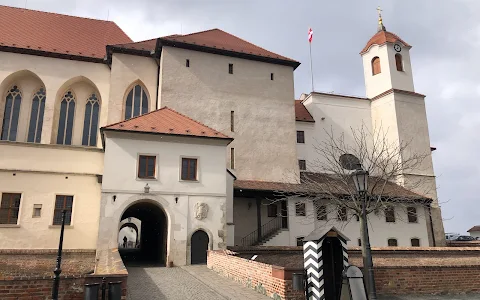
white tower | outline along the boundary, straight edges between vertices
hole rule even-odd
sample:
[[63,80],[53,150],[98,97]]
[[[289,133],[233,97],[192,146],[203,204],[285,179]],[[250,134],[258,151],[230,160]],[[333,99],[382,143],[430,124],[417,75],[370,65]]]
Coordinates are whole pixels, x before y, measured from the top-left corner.
[[379,19],[378,32],[368,42],[360,54],[362,55],[364,67],[364,73],[366,89],[366,94],[368,98],[373,98],[390,89],[398,89],[413,92],[414,88],[412,71],[410,57],[410,52],[411,46],[396,35],[387,31],[383,23],[381,15],[379,15]]
[[431,210],[432,222],[428,216],[426,221],[429,228],[429,245],[442,246],[446,243],[442,218],[437,198],[435,177],[431,155],[431,150],[425,104],[425,95],[415,93],[410,58],[410,46],[395,34],[386,31],[379,9],[379,20],[378,31],[369,41],[361,53],[363,59],[367,97],[371,99],[372,123],[374,131],[382,130],[389,144],[398,146],[408,144],[407,148],[401,153],[403,159],[411,155],[427,155],[421,165],[412,170],[404,169],[398,183],[419,194],[433,199]]

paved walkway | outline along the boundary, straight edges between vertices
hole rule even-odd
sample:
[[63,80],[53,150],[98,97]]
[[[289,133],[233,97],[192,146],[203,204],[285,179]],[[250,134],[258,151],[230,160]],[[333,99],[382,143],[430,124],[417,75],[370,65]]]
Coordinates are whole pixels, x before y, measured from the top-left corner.
[[[233,280],[223,277],[212,271],[203,265],[198,265],[194,266],[190,266],[170,268],[160,267],[128,267],[128,287],[127,300],[185,300],[189,299],[194,300],[223,300],[227,299],[236,300],[266,300],[271,299],[241,285]],[[476,300],[480,299],[480,294],[475,294],[471,295],[454,295],[424,296],[380,296],[378,300]]]
[[480,299],[480,295],[478,294],[472,294],[468,295],[449,295],[427,296],[429,295],[423,296],[387,296],[379,297],[379,300],[476,300]]
[[223,300],[227,299],[236,300],[266,300],[271,298],[269,298],[249,289],[230,279],[220,276],[203,265],[190,266],[170,268],[160,267],[128,267],[128,277],[127,300],[184,300],[188,299],[197,300]]

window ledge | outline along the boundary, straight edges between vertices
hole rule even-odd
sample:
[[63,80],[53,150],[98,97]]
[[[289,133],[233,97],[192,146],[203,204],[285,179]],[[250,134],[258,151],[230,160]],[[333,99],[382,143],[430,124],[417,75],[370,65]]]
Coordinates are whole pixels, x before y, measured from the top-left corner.
[[181,179],[178,181],[183,182],[198,183],[201,181],[197,180],[185,180]]
[[0,224],[0,228],[20,228],[20,225],[16,224]]
[[[57,228],[61,228],[61,225],[49,225],[49,228],[53,229]],[[72,225],[65,225],[65,227],[63,228],[68,229],[72,229],[75,227]]]

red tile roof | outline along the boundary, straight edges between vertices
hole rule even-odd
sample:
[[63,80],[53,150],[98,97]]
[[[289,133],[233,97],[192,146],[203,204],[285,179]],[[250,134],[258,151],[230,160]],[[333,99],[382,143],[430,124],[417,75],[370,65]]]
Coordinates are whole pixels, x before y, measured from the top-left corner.
[[[241,55],[245,58],[262,58],[266,60],[279,61],[297,68],[300,63],[287,57],[277,54],[255,45],[240,38],[219,29],[212,29],[204,31],[183,35],[176,34],[158,38],[163,45],[178,47],[194,47],[196,50],[219,53],[233,53]],[[134,50],[139,50],[154,51],[156,48],[156,39],[139,42],[113,45],[114,48],[120,48]]]
[[215,48],[260,56],[296,62],[295,60],[289,58],[269,51],[219,29],[218,28],[185,35],[173,35],[164,37],[161,39],[177,42]]
[[409,44],[404,41],[399,37],[397,35],[387,31],[380,31],[372,37],[368,42],[367,44],[360,53],[361,54],[367,52],[372,45],[382,45],[386,43],[391,43],[400,42],[406,47],[411,47]]
[[226,139],[233,139],[209,127],[194,120],[167,107],[164,107],[160,109],[134,118],[103,127],[102,130],[126,131],[133,132],[174,135],[204,137]]
[[467,231],[468,232],[476,232],[480,231],[480,226],[476,225],[478,226],[473,226],[472,228]]
[[311,115],[304,105],[303,106],[302,100],[295,100],[295,113],[296,121],[313,122],[315,122],[314,118]]
[[91,19],[32,10],[5,6],[0,6],[0,48],[5,48],[22,49],[32,51],[38,51],[90,58],[103,59],[106,54],[106,45],[112,44],[129,43],[133,41],[113,22],[109,21]]

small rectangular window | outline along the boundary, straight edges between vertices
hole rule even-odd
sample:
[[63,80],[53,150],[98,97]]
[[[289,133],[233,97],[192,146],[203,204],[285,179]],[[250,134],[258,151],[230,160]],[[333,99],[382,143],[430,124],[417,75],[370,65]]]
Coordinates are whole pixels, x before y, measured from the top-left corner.
[[182,158],[182,160],[181,179],[184,180],[196,181],[197,179],[197,159],[193,158]]
[[393,239],[388,239],[388,246],[391,247],[396,247],[398,246],[398,242],[397,239],[391,238]]
[[229,64],[229,74],[233,74],[233,64]]
[[306,208],[305,203],[301,202],[297,202],[295,205],[296,216],[306,216]]
[[358,246],[361,247],[362,245],[361,239],[359,237],[358,239]]
[[411,223],[416,223],[418,222],[417,211],[415,207],[408,207],[407,210],[408,218],[408,222]]
[[417,238],[412,238],[411,241],[411,246],[414,247],[420,247],[420,240]]
[[326,221],[327,219],[327,214],[326,207],[325,205],[321,205],[317,207],[316,214],[317,220],[322,220]]
[[277,204],[269,204],[267,208],[268,212],[268,217],[277,217],[278,215],[278,208]]
[[297,131],[297,143],[305,143],[305,136],[304,131]]
[[274,73],[271,73],[271,79],[273,82],[274,78]]
[[41,214],[42,204],[34,204],[33,213],[32,212],[32,217],[36,218],[41,217]]
[[306,169],[306,161],[304,160],[298,160],[299,166],[300,171],[305,171]]
[[393,207],[389,207],[385,209],[385,214],[386,222],[393,223],[395,222],[395,211]]
[[55,207],[54,212],[53,225],[61,225],[62,223],[62,211],[66,209],[65,224],[66,225],[70,225],[71,223],[72,212],[73,204],[73,196],[67,195],[57,195],[55,201]]
[[18,221],[19,209],[21,198],[21,194],[17,193],[3,193],[2,196],[0,206],[0,224],[9,224],[16,225]]
[[149,179],[155,179],[156,160],[156,156],[151,156],[141,155],[139,156],[138,169],[138,178]]
[[235,169],[235,149],[233,148],[231,148],[230,155],[230,167],[231,169]]
[[304,237],[297,237],[296,240],[296,245],[299,246],[303,246],[303,243]]
[[339,206],[337,209],[337,219],[340,221],[347,221],[347,211],[346,207]]
[[190,60],[188,59],[186,59],[186,67],[190,67]]
[[234,111],[231,111],[231,132],[234,132]]

